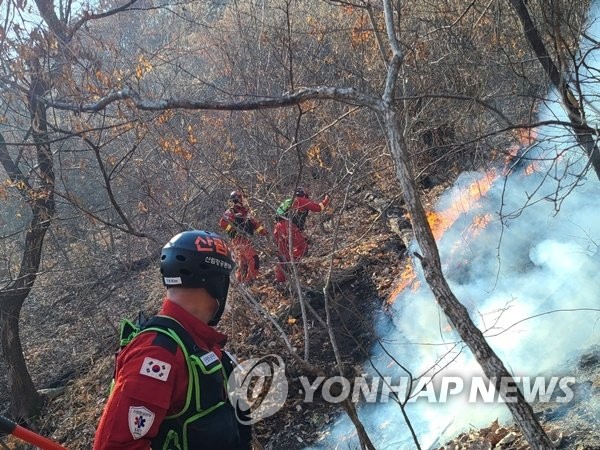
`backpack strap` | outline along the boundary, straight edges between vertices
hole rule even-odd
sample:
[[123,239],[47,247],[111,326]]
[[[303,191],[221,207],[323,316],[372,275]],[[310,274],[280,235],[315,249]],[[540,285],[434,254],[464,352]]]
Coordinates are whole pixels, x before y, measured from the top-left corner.
[[119,344],[121,349],[131,342],[135,336],[139,333],[141,327],[126,319],[122,319],[120,322],[119,339]]
[[[158,331],[158,337],[154,340],[156,344],[171,350],[174,343],[182,348],[188,369],[189,380],[188,393],[184,410],[180,414],[189,408],[191,402],[197,402],[196,411],[208,411],[222,404],[227,400],[226,393],[227,380],[233,365],[228,357],[222,356],[221,361],[213,352],[200,348],[195,342],[187,330],[178,322],[174,319],[166,316],[153,316],[144,325],[142,331]],[[227,354],[223,351],[222,355]]]
[[179,322],[172,318],[165,316],[156,315],[152,317],[143,325],[143,329],[142,331],[150,329],[171,330],[179,337],[185,346],[188,354],[197,353],[202,350],[198,347],[189,333]]
[[236,359],[227,351],[223,349],[222,355],[221,362],[227,378],[229,378],[235,367],[238,363]]

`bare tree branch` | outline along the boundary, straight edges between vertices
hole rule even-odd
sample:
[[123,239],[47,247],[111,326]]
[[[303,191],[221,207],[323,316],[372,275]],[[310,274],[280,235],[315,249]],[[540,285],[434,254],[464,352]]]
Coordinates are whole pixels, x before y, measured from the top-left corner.
[[14,163],[9,154],[7,146],[3,135],[0,132],[0,163],[4,168],[8,175],[11,181],[17,185],[21,183],[23,184],[23,188],[19,188],[20,193],[24,196],[26,200],[31,200],[27,192],[31,190],[32,188],[27,179],[18,166]]
[[256,97],[251,100],[246,99],[227,101],[179,99],[150,100],[140,98],[138,94],[129,87],[111,93],[94,103],[76,105],[68,103],[46,100],[47,106],[62,110],[77,112],[97,112],[102,110],[112,103],[122,100],[130,100],[137,109],[149,111],[159,111],[175,109],[194,110],[247,111],[253,110],[275,108],[297,105],[310,100],[335,100],[345,103],[370,107],[375,109],[379,109],[379,100],[363,93],[353,88],[338,88],[321,86],[312,88],[300,88],[294,93],[285,93],[279,97]]
[[78,21],[72,26],[68,33],[69,40],[78,29],[86,23],[91,20],[102,19],[127,10],[139,0],[131,0],[119,7],[117,7],[105,12],[96,14],[91,14],[87,13]]

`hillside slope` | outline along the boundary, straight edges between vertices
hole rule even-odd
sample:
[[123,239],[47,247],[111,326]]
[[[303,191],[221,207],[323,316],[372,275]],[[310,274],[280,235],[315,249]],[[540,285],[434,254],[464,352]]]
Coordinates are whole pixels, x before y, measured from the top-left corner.
[[[39,422],[39,432],[56,440],[69,449],[91,449],[94,431],[105,402],[112,373],[117,340],[118,321],[124,317],[134,319],[141,310],[148,315],[159,308],[164,292],[158,276],[156,259],[150,257],[131,267],[110,266],[78,291],[66,292],[60,288],[39,292],[26,304],[23,334],[27,356],[34,379],[40,388],[51,388],[56,397],[49,399]],[[346,374],[358,374],[374,340],[373,321],[376,315],[386,311],[387,301],[402,282],[402,274],[408,262],[403,238],[390,229],[389,211],[401,209],[401,205],[393,201],[397,193],[391,183],[377,189],[370,188],[355,193],[355,200],[334,214],[328,213],[319,222],[319,216],[312,216],[309,225],[311,232],[311,252],[299,267],[302,294],[320,315],[324,316],[322,290],[330,262],[334,287],[331,291],[334,328],[345,364]],[[229,347],[242,359],[275,353],[284,357],[290,387],[288,399],[282,410],[255,425],[256,447],[299,449],[318,441],[322,427],[332,422],[340,412],[339,407],[318,399],[312,404],[303,404],[298,377],[305,373],[290,356],[277,333],[259,313],[246,302],[234,285],[229,302],[231,306],[219,327],[230,336]],[[262,254],[263,266],[261,276],[250,287],[253,296],[279,323],[296,349],[303,349],[302,321],[298,305],[288,285],[275,285],[272,258]],[[569,412],[540,409],[539,416],[546,421],[561,448],[591,449],[600,438],[589,425],[586,431],[574,431],[582,429],[590,405],[578,401]],[[478,448],[527,449],[516,428],[495,423],[485,430],[474,430],[458,437],[444,449],[473,449]],[[335,374],[334,360],[327,332],[313,317],[310,321],[311,362],[329,373]],[[583,392],[597,393],[600,383],[597,371],[599,358],[591,355],[583,368],[586,378],[579,389]],[[441,185],[427,192],[426,204],[431,210],[431,203],[445,187]],[[4,438],[11,448],[26,448],[12,439]],[[411,231],[404,227],[401,234],[408,240]],[[331,258],[334,242],[341,242]],[[387,204],[386,210],[376,205]],[[0,397],[3,406],[7,397]]]

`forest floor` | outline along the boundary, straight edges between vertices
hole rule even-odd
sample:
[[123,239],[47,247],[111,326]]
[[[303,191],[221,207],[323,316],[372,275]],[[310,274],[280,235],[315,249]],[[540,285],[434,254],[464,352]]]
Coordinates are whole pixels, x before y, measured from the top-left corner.
[[[54,290],[34,290],[24,309],[22,333],[27,360],[36,385],[60,394],[48,400],[37,426],[40,433],[56,440],[70,450],[91,448],[95,429],[105,403],[112,374],[119,318],[134,318],[138,311],[153,312],[159,309],[163,294],[156,263],[148,260],[133,266],[108,265],[104,274],[87,274],[90,281],[77,289],[60,286]],[[331,317],[347,376],[359,373],[375,339],[374,322],[377,315],[385,312],[394,296],[408,261],[403,240],[389,229],[384,217],[365,200],[366,194],[373,195],[371,186],[354,194],[342,213],[335,215],[312,215],[309,221],[311,248],[309,256],[299,265],[299,281],[304,297],[320,316],[324,317],[323,289],[326,275],[332,266]],[[218,327],[230,336],[229,346],[240,360],[274,353],[284,358],[289,386],[288,400],[279,412],[255,424],[256,448],[295,450],[317,443],[324,428],[341,414],[340,407],[318,399],[311,403],[304,403],[299,377],[306,372],[292,358],[278,334],[256,310],[246,303],[235,287],[230,292],[231,307]],[[582,450],[600,449],[599,419],[587,399],[597,397],[600,389],[600,351],[593,350],[579,365],[581,377],[576,386],[576,400],[566,408],[539,408],[538,413],[560,448]],[[303,326],[299,308],[288,283],[277,285],[274,281],[272,260],[263,254],[262,274],[249,288],[257,302],[275,318],[299,353],[304,351]],[[523,439],[513,425],[493,423],[488,428],[467,431],[442,448],[447,449],[526,449]],[[337,374],[328,333],[313,316],[309,315],[310,345],[310,362],[328,374]],[[428,210],[446,184],[441,184],[427,193],[425,205]],[[390,183],[376,194],[391,200],[398,194]],[[10,448],[27,448],[5,436],[2,441]],[[8,399],[6,392],[0,392],[0,411],[5,411]]]

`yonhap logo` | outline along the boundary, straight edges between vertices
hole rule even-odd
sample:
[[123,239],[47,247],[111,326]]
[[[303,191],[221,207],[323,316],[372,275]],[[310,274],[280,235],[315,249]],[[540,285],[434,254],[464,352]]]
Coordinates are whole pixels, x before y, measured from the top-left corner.
[[274,414],[281,409],[287,399],[288,385],[285,373],[285,365],[283,359],[277,355],[268,355],[263,357],[249,359],[237,365],[230,376],[228,382],[228,395],[231,403],[235,408],[238,421],[243,424],[250,425]]

